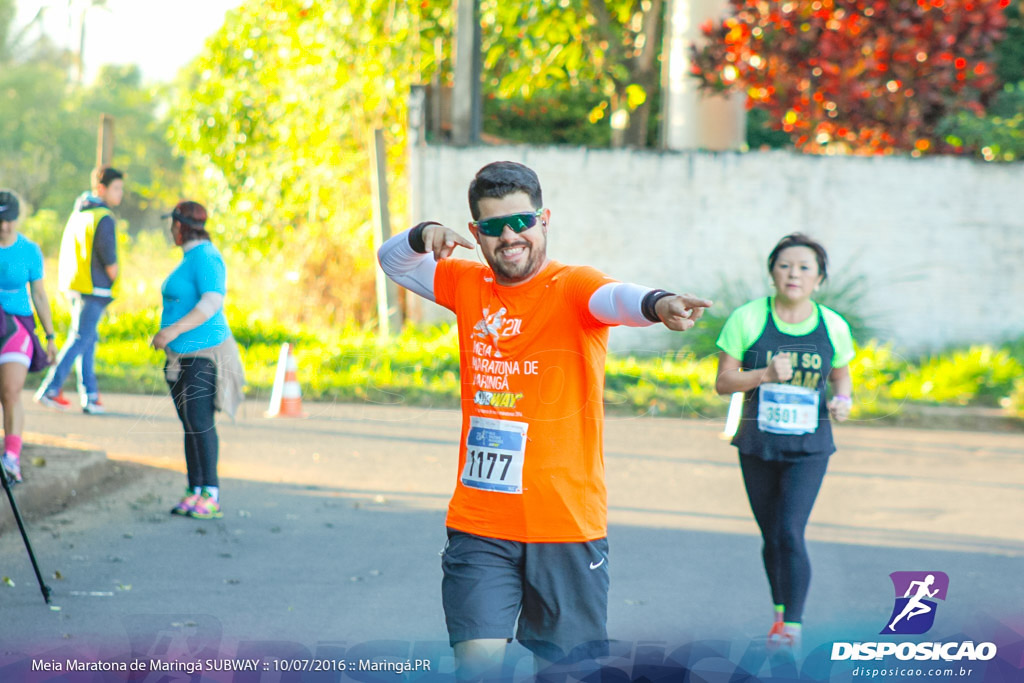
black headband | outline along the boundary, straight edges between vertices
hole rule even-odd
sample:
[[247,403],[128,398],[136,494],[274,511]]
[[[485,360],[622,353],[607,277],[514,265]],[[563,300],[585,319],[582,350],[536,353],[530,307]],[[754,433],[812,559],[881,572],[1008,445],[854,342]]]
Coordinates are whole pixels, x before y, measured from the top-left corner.
[[11,193],[7,191],[0,191],[0,220],[9,221],[15,221],[19,215],[19,204],[17,198]]
[[204,229],[205,221],[200,221],[183,215],[175,209],[175,210],[168,214],[161,216],[165,219],[170,218],[184,224],[196,229]]

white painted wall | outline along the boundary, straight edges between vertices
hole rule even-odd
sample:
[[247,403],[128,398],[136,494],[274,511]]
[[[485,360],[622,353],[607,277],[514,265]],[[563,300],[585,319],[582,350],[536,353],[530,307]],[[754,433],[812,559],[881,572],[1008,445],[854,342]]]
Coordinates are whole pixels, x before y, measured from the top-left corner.
[[[808,156],[785,152],[737,153],[677,153],[508,146],[464,148],[418,147],[422,186],[412,205],[421,207],[415,221],[430,218],[468,233],[467,187],[477,170],[488,162],[505,159],[522,162],[538,172],[544,192],[544,205],[553,211],[548,256],[566,263],[592,265],[621,280],[709,296],[717,295],[726,281],[740,281],[760,295],[769,291],[764,259],[778,239],[791,231],[804,231],[826,244],[835,281],[864,275],[870,287],[860,313],[870,316],[880,339],[893,341],[900,349],[919,351],[972,342],[997,342],[1024,332],[1024,164],[991,164],[956,158],[872,158]],[[665,330],[614,330],[612,348],[643,350],[679,346]],[[443,310],[426,306],[426,319],[437,319]]]

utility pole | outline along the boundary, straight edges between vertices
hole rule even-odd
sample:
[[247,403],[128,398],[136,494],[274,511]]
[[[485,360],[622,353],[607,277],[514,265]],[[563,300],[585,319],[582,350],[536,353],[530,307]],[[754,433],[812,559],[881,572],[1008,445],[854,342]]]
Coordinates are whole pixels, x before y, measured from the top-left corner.
[[676,150],[703,149],[717,151],[743,149],[746,139],[745,93],[727,95],[704,95],[698,91],[697,82],[691,75],[690,47],[703,39],[699,26],[707,20],[719,21],[724,17],[729,7],[728,0],[669,0],[663,45],[663,87],[661,145],[663,149]]
[[452,143],[459,146],[465,146],[479,142],[482,126],[481,49],[481,37],[479,0],[456,0],[457,8],[454,87],[452,97]]
[[[386,150],[382,128],[378,128],[373,131],[370,141],[372,172],[371,178],[374,226],[374,251],[376,252],[385,241],[391,237],[390,216],[388,206],[388,190],[386,170]],[[392,330],[397,331],[401,328],[402,321],[398,304],[398,286],[387,278],[381,269],[376,268],[376,288],[379,337],[383,340],[388,338]]]
[[114,148],[114,118],[110,115],[101,113],[100,117],[97,141],[96,160],[96,167],[109,166],[112,160]]

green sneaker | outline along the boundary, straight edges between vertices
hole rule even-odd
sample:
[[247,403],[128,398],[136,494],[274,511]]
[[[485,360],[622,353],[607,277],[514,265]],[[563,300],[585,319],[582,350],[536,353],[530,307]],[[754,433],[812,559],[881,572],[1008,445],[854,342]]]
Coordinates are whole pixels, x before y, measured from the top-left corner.
[[218,502],[212,498],[208,492],[204,490],[194,503],[191,510],[188,512],[188,516],[199,519],[212,519],[221,518],[222,514],[220,506]]

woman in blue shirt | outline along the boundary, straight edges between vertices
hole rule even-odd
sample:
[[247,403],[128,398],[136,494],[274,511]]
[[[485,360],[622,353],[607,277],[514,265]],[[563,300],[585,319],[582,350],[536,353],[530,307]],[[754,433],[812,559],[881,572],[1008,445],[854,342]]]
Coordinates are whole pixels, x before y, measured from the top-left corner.
[[[24,417],[21,395],[29,371],[37,372],[53,362],[56,352],[50,306],[43,282],[43,258],[38,245],[18,233],[19,201],[12,191],[0,190],[0,401],[3,411],[4,451],[0,461],[9,479],[15,482],[22,482],[20,463]],[[35,320],[33,316],[33,305],[46,335],[47,345],[44,354],[35,335]]]
[[233,414],[240,392],[241,367],[236,346],[224,314],[223,305],[226,292],[226,268],[221,254],[212,244],[205,228],[207,213],[203,205],[190,201],[182,201],[166,217],[172,218],[171,233],[175,244],[183,249],[183,260],[162,284],[163,306],[160,331],[153,337],[152,346],[167,353],[165,374],[177,412],[183,424],[188,483],[185,497],[170,511],[175,514],[202,519],[221,518],[217,469],[219,445],[214,416],[215,409],[223,409]]

